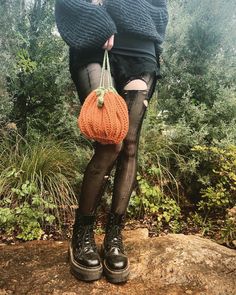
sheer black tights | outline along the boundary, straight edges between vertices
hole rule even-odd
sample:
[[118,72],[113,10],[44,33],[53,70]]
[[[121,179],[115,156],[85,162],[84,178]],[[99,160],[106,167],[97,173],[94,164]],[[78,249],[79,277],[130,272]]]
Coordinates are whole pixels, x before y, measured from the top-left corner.
[[[142,80],[138,77],[128,82],[126,87],[130,90],[124,90],[121,94],[125,99],[128,106],[130,124],[128,133],[122,144],[116,145],[103,145],[96,142],[95,152],[86,169],[82,184],[81,192],[79,198],[79,210],[81,214],[90,215],[95,213],[102,196],[107,180],[112,169],[117,160],[112,200],[111,211],[115,213],[122,214],[126,212],[136,175],[137,163],[137,153],[140,131],[147,104],[149,91],[153,85],[153,79],[152,75],[146,74]],[[80,70],[77,77],[73,77],[78,91],[81,102],[83,102],[87,95],[94,89],[98,87],[100,78],[101,68],[100,64],[90,64]]]

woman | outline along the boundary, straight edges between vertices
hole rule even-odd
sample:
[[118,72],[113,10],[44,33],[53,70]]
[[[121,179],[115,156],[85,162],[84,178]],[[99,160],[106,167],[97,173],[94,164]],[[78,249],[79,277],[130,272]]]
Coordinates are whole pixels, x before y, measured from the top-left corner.
[[[70,70],[72,78],[76,86],[81,103],[83,103],[87,95],[99,86],[104,49],[110,50],[110,59],[112,76],[117,90],[127,103],[129,114],[129,131],[123,142],[116,145],[104,145],[96,143],[95,152],[85,171],[80,195],[78,200],[79,206],[76,213],[71,244],[69,248],[71,269],[73,273],[77,278],[87,281],[100,279],[103,271],[108,280],[113,283],[118,283],[127,281],[129,274],[129,261],[124,251],[121,232],[124,225],[126,212],[136,175],[137,152],[140,130],[148,102],[153,93],[159,73],[159,56],[161,51],[160,46],[163,41],[168,18],[166,0],[89,0],[56,0],[56,19],[59,32],[70,48]],[[98,206],[108,177],[116,162],[116,169],[111,208],[107,222],[104,241],[102,246],[103,264],[96,248],[93,231],[97,206]]]

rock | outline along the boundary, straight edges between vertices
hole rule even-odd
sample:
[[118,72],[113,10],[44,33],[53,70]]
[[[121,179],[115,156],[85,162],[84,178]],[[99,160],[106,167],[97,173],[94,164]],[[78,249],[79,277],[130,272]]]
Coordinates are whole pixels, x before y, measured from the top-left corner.
[[136,242],[138,240],[143,240],[148,239],[148,229],[146,228],[139,228],[135,230],[124,231],[124,232],[123,236],[126,243]]
[[[138,229],[124,233],[126,249],[129,255],[131,264],[131,272],[130,279],[125,285],[114,285],[109,283],[103,278],[99,281],[88,283],[78,281],[70,274],[67,259],[67,242],[37,241],[14,246],[5,246],[0,248],[0,265],[2,269],[0,279],[0,294],[28,294],[76,295],[104,295],[108,294],[131,295],[186,295],[236,295],[236,251],[219,245],[209,240],[197,236],[171,235],[149,239],[147,229]],[[102,235],[95,238],[100,245],[103,239]]]
[[230,295],[236,294],[236,253],[235,251],[219,245],[209,240],[194,236],[176,235],[166,235],[168,236],[151,239],[147,242],[142,240],[138,245],[128,245],[131,256],[132,267],[131,280],[138,278],[146,282],[155,280],[159,287],[176,285],[186,289],[185,294],[194,294],[194,289],[199,291],[195,294]]

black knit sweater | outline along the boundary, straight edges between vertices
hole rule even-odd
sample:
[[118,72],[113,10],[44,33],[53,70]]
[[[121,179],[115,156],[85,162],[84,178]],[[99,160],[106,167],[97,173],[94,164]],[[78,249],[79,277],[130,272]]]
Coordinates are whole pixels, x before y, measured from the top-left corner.
[[155,41],[157,47],[158,49],[163,40],[168,19],[168,14],[166,4],[166,0],[105,0],[102,6],[92,4],[90,1],[82,0],[56,0],[56,8],[55,12],[57,25],[59,31],[62,37],[69,46],[76,48],[80,51],[98,48],[100,48],[112,34],[125,32],[133,34],[141,38],[146,38]]

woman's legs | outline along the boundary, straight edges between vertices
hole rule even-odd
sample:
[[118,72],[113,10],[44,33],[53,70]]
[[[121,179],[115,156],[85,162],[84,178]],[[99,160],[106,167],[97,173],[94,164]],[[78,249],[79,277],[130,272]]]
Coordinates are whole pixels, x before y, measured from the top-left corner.
[[[130,126],[128,133],[122,145],[103,145],[96,142],[95,152],[85,171],[81,191],[79,198],[79,208],[76,213],[70,250],[70,260],[71,268],[77,277],[83,280],[95,280],[101,277],[102,266],[96,248],[93,232],[93,227],[95,220],[95,213],[111,170],[118,156],[119,156],[115,178],[111,210],[106,228],[106,233],[103,246],[104,252],[104,270],[108,280],[112,282],[123,282],[127,280],[129,273],[129,264],[127,256],[124,253],[121,231],[124,223],[124,217],[129,201],[136,175],[138,141],[143,118],[146,110],[149,91],[153,85],[154,77],[148,75],[141,79],[132,79],[124,88],[124,97],[128,105]],[[80,70],[72,77],[75,83],[82,103],[90,92],[99,86],[101,71],[101,66],[98,64],[90,64]]]
[[[79,212],[84,215],[94,215],[105,187],[110,172],[119,154],[116,172],[114,186],[111,211],[118,214],[123,214],[126,212],[136,175],[137,163],[137,151],[140,131],[143,119],[146,109],[146,104],[153,86],[154,78],[153,74],[147,74],[141,79],[133,79],[127,83],[124,89],[123,95],[127,103],[129,111],[129,118],[130,124],[128,133],[123,143],[123,147],[121,152],[122,144],[114,145],[104,145],[96,143],[94,155],[87,166],[83,179],[81,191],[79,198]],[[86,66],[78,71],[76,76],[72,75],[77,89],[82,104],[88,94],[99,86],[101,71],[101,64],[94,63]]]

